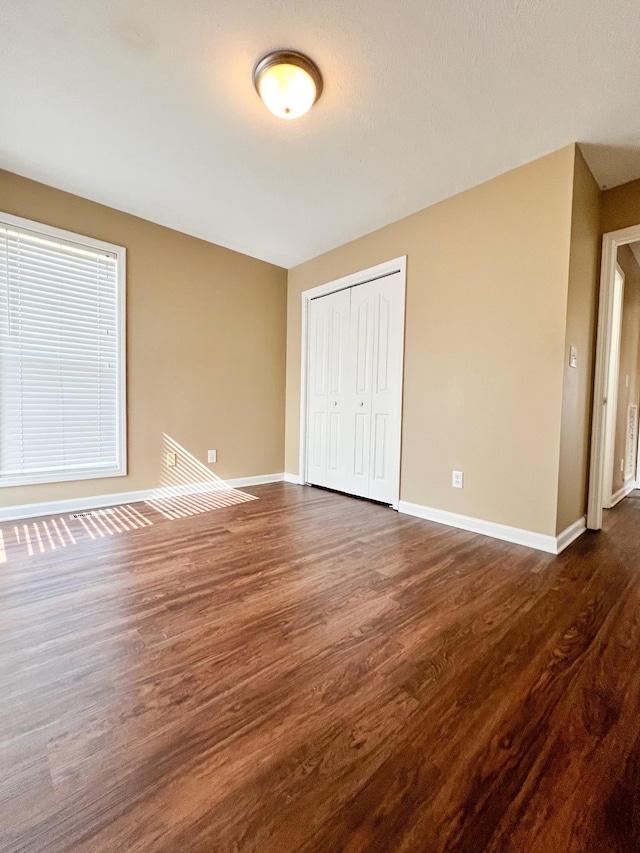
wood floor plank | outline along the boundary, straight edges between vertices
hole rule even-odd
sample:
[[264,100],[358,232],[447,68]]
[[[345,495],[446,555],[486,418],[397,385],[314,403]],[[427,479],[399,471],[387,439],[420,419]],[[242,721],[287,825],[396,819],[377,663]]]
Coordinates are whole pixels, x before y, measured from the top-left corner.
[[640,837],[640,499],[636,492],[607,514],[603,533],[583,536],[558,558],[404,516],[377,505],[315,489],[276,484],[251,489],[257,500],[181,515],[142,504],[87,520],[37,519],[1,527],[7,561],[0,566],[0,849],[9,853],[148,853],[361,853],[445,853],[639,853]]

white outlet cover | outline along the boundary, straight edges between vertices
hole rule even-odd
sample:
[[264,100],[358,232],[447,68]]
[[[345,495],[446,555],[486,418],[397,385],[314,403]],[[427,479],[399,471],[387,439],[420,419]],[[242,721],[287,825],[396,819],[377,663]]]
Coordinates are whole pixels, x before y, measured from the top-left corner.
[[217,460],[217,451],[215,450],[209,450],[208,453],[208,462],[211,463],[215,463]]
[[464,475],[462,471],[452,471],[452,488],[463,488],[463,483]]
[[570,346],[570,368],[577,368],[578,352],[576,346]]

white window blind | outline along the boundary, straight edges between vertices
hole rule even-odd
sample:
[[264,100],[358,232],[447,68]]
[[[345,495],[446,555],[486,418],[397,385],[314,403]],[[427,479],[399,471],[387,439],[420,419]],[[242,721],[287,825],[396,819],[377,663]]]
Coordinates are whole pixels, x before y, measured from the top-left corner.
[[124,281],[124,249],[0,214],[0,486],[111,476],[125,473],[124,424]]

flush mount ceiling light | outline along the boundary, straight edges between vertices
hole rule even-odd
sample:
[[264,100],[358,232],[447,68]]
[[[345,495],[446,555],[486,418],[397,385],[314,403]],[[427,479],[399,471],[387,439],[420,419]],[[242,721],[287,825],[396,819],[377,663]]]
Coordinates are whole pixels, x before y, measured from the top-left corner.
[[304,115],[318,99],[322,91],[323,83],[321,74],[314,62],[303,54],[290,50],[279,50],[268,53],[257,62],[253,72],[253,80],[255,88],[269,110],[276,116],[286,119],[292,119]]

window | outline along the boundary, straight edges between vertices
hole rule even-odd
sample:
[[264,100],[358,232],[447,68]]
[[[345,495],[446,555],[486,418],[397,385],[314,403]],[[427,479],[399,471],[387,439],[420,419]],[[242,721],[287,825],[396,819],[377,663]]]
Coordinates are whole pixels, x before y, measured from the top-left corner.
[[9,486],[124,475],[126,471],[125,359],[124,297],[125,291],[125,249],[0,213],[0,486]]

